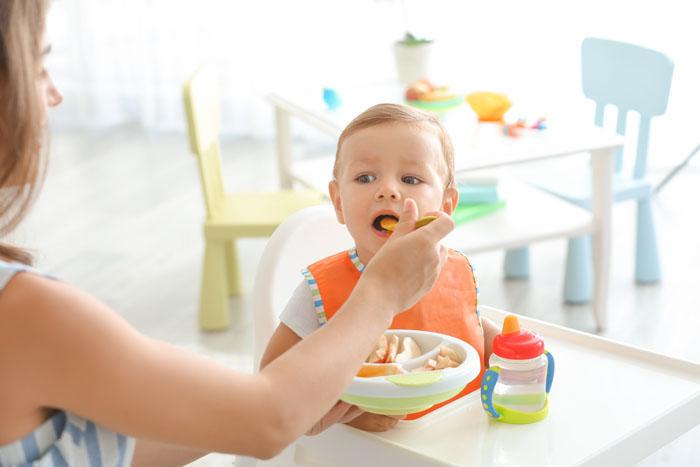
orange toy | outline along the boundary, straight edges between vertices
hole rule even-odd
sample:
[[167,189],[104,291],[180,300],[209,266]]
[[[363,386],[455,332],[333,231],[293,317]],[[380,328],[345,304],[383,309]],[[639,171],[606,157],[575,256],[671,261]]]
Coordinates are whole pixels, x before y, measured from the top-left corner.
[[506,95],[489,92],[476,92],[466,96],[466,101],[476,113],[480,122],[501,122],[505,113],[509,110],[512,104]]

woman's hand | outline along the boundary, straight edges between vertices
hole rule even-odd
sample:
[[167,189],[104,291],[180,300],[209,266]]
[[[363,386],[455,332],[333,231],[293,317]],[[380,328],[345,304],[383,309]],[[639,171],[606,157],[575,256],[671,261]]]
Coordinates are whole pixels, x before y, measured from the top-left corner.
[[382,432],[387,431],[395,426],[399,420],[403,419],[406,415],[388,416],[366,412],[346,424],[350,426],[364,431],[375,432]]
[[305,434],[310,436],[317,435],[334,424],[339,423],[348,423],[364,413],[360,408],[342,401],[339,401]]
[[397,314],[411,307],[432,288],[447,258],[447,249],[439,243],[454,227],[454,223],[450,216],[443,212],[429,213],[437,217],[434,221],[418,229],[414,228],[418,213],[415,201],[409,198],[404,201],[403,211],[393,233],[368,264],[358,285],[373,288],[376,297],[380,298],[387,307]]

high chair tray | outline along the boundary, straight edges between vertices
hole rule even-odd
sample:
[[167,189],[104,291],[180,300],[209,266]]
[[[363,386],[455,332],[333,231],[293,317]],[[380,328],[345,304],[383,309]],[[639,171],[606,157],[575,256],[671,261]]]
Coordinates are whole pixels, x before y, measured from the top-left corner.
[[[585,333],[519,316],[522,326],[539,333],[558,363],[549,399],[549,417],[543,421],[527,425],[510,425],[490,420],[481,407],[478,394],[473,394],[412,422],[402,421],[394,430],[377,434],[360,431],[343,425],[335,426],[318,436],[302,438],[297,445],[295,459],[301,464],[349,466],[358,465],[395,465],[408,466],[449,465],[500,466],[629,465],[642,459],[700,423],[700,364],[673,358]],[[500,324],[507,312],[481,306],[481,314]]]

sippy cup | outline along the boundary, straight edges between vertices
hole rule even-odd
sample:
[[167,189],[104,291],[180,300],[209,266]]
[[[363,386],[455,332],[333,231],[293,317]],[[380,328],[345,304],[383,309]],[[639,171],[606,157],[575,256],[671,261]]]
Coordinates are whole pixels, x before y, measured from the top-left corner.
[[544,349],[544,343],[539,336],[527,330],[520,329],[518,318],[512,314],[505,318],[501,334],[495,336],[493,343],[493,352],[489,360],[490,367],[483,375],[481,390],[481,401],[486,412],[496,420],[508,423],[523,424],[539,421],[545,418],[548,412],[548,397],[554,374],[554,361],[552,355]]

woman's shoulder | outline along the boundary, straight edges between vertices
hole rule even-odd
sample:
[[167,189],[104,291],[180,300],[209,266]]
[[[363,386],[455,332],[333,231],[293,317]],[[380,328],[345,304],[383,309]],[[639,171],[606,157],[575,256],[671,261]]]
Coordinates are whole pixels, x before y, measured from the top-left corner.
[[21,272],[37,272],[30,266],[21,263],[6,261],[0,257],[0,292],[4,289],[7,284],[17,275]]
[[[0,310],[6,305],[16,305],[18,301],[32,300],[33,301],[53,295],[54,297],[61,286],[67,286],[55,280],[52,276],[45,274],[30,266],[19,263],[11,263],[0,260]],[[0,313],[0,320],[2,316]]]
[[[52,334],[58,325],[63,327],[76,321],[81,309],[90,308],[90,298],[72,286],[30,267],[13,263],[0,265],[0,342],[9,334],[19,337],[23,336],[33,342],[43,334]],[[12,340],[18,343],[18,338]]]

